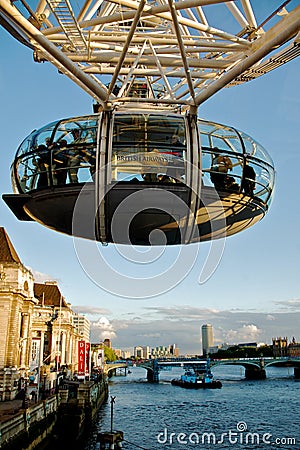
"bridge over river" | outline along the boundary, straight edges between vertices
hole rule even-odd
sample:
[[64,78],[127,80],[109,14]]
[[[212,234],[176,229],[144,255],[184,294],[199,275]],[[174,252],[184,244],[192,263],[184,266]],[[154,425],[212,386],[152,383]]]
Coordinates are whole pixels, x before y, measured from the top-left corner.
[[261,357],[259,358],[244,358],[218,359],[182,358],[161,358],[138,361],[139,362],[134,363],[126,361],[117,361],[113,363],[105,364],[104,371],[108,376],[113,373],[116,373],[116,369],[123,370],[126,376],[128,368],[134,364],[139,367],[144,367],[147,371],[147,380],[151,382],[159,382],[159,371],[169,367],[181,367],[185,369],[203,370],[210,365],[210,368],[222,365],[234,365],[243,366],[245,369],[245,379],[266,379],[266,368],[272,366],[285,366],[294,367],[294,372],[295,378],[300,378],[300,357],[279,357],[275,358],[269,357]]

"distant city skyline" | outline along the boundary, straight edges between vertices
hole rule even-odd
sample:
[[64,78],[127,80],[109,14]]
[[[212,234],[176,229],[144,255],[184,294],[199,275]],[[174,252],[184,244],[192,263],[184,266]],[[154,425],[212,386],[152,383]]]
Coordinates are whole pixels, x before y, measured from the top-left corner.
[[[299,319],[297,314],[289,313],[273,313],[241,311],[220,311],[198,308],[185,308],[179,328],[174,325],[180,316],[177,309],[153,308],[149,307],[143,316],[136,320],[130,317],[122,321],[113,318],[109,320],[105,317],[95,320],[95,315],[89,315],[92,319],[91,326],[92,335],[96,340],[100,336],[110,335],[114,347],[125,349],[132,348],[137,345],[155,347],[159,345],[166,345],[170,342],[176,342],[180,349],[181,353],[197,354],[201,353],[202,349],[199,330],[202,322],[210,320],[214,326],[214,344],[219,345],[226,343],[233,345],[244,342],[261,342],[271,345],[273,337],[286,336],[291,340],[293,336],[297,337],[297,331],[299,327]],[[284,325],[285,320],[288,324]]]
[[[132,354],[134,354],[134,349],[137,348],[149,348],[150,352],[156,348],[160,346],[161,345],[156,345],[156,347],[152,347],[148,345],[141,346],[137,344],[137,345],[134,346],[129,348],[130,347],[122,348],[124,347],[117,348],[123,351],[131,351]],[[227,346],[229,347],[238,345],[249,344],[249,342],[219,342],[214,346],[217,347]],[[291,337],[287,337],[287,338],[288,343],[297,342],[298,344],[298,340],[296,335]],[[272,346],[272,338],[271,340],[270,342],[255,342],[258,346],[266,345],[268,346]],[[275,339],[285,339],[286,337],[287,336],[281,336],[277,335],[273,337]],[[163,343],[162,342],[161,346],[167,347],[168,345],[169,344]],[[192,354],[193,353],[185,352],[188,354]],[[114,345],[112,349],[115,349]],[[180,347],[178,347],[179,349],[180,351]],[[181,351],[180,354],[182,354]]]
[[[117,348],[112,340],[112,347],[123,352],[130,352],[130,354],[135,356],[135,349],[143,349],[144,355],[146,351],[147,352],[151,353],[160,347],[161,348],[166,348],[174,346],[176,349],[178,354],[182,355],[186,354],[189,355],[198,354],[196,355],[205,354],[203,348],[208,349],[207,353],[211,353],[212,350],[216,351],[218,347],[224,349],[229,347],[233,347],[237,345],[242,346],[240,345],[252,344],[256,343],[258,347],[263,345],[272,346],[274,340],[281,339],[285,340],[286,338],[288,344],[291,343],[299,343],[297,336],[284,336],[279,333],[275,333],[269,341],[262,341],[256,340],[249,341],[244,340],[231,342],[225,341],[215,341],[214,336],[214,329],[212,324],[203,324],[200,327],[202,339],[200,337],[199,344],[199,352],[192,352],[186,351],[182,353],[180,345],[177,341],[176,344],[168,344],[167,342],[157,341],[155,346],[151,346],[147,343],[142,345],[136,342],[132,347],[125,347],[121,346]],[[203,347],[203,336],[206,332],[206,329],[209,325],[208,334],[208,338],[204,343]],[[203,328],[205,328],[205,330],[203,333]]]
[[[131,348],[118,348],[112,347],[118,357],[127,358],[133,357],[142,359],[146,359],[158,357],[167,357],[200,356],[206,356],[211,355],[221,350],[225,351],[233,347],[237,347],[241,348],[248,347],[252,349],[257,348],[268,347],[273,348],[274,356],[286,356],[288,348],[290,352],[294,352],[295,356],[299,356],[300,344],[295,336],[291,338],[277,336],[273,338],[271,342],[246,342],[224,343],[216,345],[207,346],[208,350],[206,353],[202,352],[195,353],[187,352],[184,353],[180,351],[180,348],[175,345],[176,351],[174,352],[167,352],[173,346],[163,344],[153,348],[147,345],[143,346],[137,345]],[[160,349],[163,351],[160,355],[158,351]]]

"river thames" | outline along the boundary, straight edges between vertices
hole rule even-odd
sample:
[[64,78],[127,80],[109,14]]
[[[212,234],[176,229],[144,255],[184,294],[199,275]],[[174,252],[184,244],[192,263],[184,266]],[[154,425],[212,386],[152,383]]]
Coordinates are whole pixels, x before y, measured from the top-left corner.
[[[114,412],[114,430],[120,430],[124,432],[123,448],[132,450],[140,448],[148,450],[172,448],[177,450],[182,449],[228,449],[232,448],[243,449],[281,449],[300,450],[300,424],[299,403],[300,381],[296,381],[293,376],[293,368],[267,368],[267,380],[255,381],[244,380],[243,368],[223,366],[213,369],[215,378],[222,380],[223,389],[209,390],[190,390],[170,385],[170,380],[179,376],[183,372],[177,368],[170,371],[160,371],[160,384],[151,384],[146,381],[146,370],[134,366],[126,377],[117,376],[112,378],[109,384],[109,395],[115,397]],[[111,407],[110,398],[99,413],[97,424],[83,450],[94,450],[100,447],[96,442],[97,431],[110,431]]]

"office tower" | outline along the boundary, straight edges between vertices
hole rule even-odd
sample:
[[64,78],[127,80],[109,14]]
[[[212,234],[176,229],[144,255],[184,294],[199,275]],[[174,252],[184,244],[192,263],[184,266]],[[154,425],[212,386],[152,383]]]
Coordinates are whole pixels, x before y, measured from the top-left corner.
[[206,357],[208,355],[210,346],[211,347],[213,347],[214,343],[213,332],[213,326],[210,324],[204,324],[202,327],[202,345],[203,355]]
[[80,336],[81,339],[87,342],[90,342],[90,322],[84,315],[76,314],[77,313],[73,314],[73,323],[75,327],[76,330]]

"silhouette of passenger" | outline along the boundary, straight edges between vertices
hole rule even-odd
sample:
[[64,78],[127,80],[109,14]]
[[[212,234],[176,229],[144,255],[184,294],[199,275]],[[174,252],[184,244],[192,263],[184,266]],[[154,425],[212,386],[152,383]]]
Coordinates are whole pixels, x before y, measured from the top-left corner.
[[158,182],[163,183],[172,183],[172,181],[170,177],[165,174],[159,174],[157,177]]
[[55,143],[51,143],[51,140],[48,136],[45,140],[46,145],[48,149],[52,149],[55,145]]
[[173,135],[171,139],[171,143],[172,153],[174,156],[183,157],[183,151],[185,150],[185,146],[180,140],[178,135]]
[[255,181],[256,175],[255,171],[253,167],[248,165],[248,161],[246,159],[243,172],[243,176],[241,184],[241,189],[246,195],[253,196],[253,195],[255,188]]
[[36,187],[37,187],[37,189],[41,188],[46,187],[49,185],[49,173],[48,173],[50,162],[50,157],[48,148],[44,145],[43,144],[39,145],[37,150],[38,154],[38,159],[34,160],[34,164],[36,165],[38,174],[39,174]]
[[212,163],[210,177],[214,185],[217,190],[229,188],[227,187],[234,182],[234,178],[227,175],[228,171],[232,169],[233,165],[231,159],[227,156],[219,154],[215,154],[213,158]]
[[77,145],[83,142],[80,135],[80,130],[78,129],[74,129],[71,131],[73,138],[73,142],[70,144],[75,147],[69,148],[68,153],[69,178],[71,183],[78,183],[78,171],[80,164],[81,160],[79,152],[79,148],[78,150]]
[[68,159],[67,141],[63,138],[60,142],[53,146],[53,168],[54,166],[53,177],[54,183],[58,185],[62,185],[66,184],[67,175]]
[[143,179],[146,183],[151,182],[155,182],[159,181],[157,179],[157,174],[155,173],[143,173],[141,174]]

